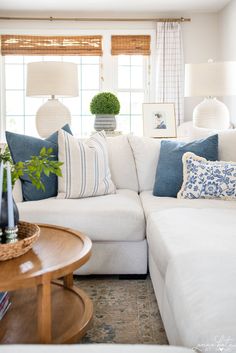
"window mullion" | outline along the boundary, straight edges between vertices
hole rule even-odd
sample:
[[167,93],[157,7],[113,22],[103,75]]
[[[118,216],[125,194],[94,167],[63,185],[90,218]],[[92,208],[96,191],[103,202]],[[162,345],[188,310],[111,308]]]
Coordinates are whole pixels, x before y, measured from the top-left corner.
[[129,122],[130,132],[132,132],[132,124],[131,120],[132,114],[132,88],[131,90],[132,84],[132,70],[131,59],[131,55],[129,59],[130,76],[130,88],[129,95],[130,99],[129,104],[129,112],[130,110],[129,117]]
[[0,113],[1,117],[0,122],[0,130],[1,128],[0,135],[0,140],[1,142],[5,142],[5,135],[4,133],[6,129],[6,93],[5,74],[5,58],[2,56],[0,56]]
[[103,72],[103,79],[101,82],[101,87],[102,91],[115,91],[115,83],[113,65],[113,58],[111,55],[111,35],[110,33],[106,33],[103,37],[103,55],[101,59],[102,60]]
[[22,96],[23,100],[23,112],[24,116],[23,123],[24,135],[26,132],[26,101],[25,103],[26,97],[26,87],[24,86],[26,81],[25,80],[25,74],[26,76],[25,71],[26,71],[25,68],[25,64],[24,55],[23,57],[23,68],[22,72],[23,78],[23,98]]

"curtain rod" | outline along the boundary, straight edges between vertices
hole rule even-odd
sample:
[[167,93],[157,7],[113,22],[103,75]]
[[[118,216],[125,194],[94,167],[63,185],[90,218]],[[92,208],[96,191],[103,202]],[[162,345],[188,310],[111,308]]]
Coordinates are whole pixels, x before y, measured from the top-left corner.
[[157,19],[151,18],[99,18],[75,18],[45,17],[0,17],[0,20],[4,20],[35,21],[64,21],[89,22],[93,21],[98,22],[102,22],[106,21],[113,22],[162,22],[189,22],[192,20],[189,18],[183,18],[185,17],[177,18],[155,18]]

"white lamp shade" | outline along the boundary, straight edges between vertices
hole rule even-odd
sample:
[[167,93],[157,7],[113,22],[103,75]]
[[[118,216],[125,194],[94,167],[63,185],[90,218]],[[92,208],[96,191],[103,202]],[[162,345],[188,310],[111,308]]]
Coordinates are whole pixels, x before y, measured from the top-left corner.
[[209,63],[193,64],[185,64],[185,97],[192,97],[196,96],[203,97],[216,97],[232,95],[236,95],[236,62],[207,62]]
[[78,96],[78,80],[77,65],[73,63],[65,62],[60,62],[51,61],[47,62],[32,62],[27,65],[27,83],[26,94],[27,96],[42,97],[52,96],[67,97],[73,97]]

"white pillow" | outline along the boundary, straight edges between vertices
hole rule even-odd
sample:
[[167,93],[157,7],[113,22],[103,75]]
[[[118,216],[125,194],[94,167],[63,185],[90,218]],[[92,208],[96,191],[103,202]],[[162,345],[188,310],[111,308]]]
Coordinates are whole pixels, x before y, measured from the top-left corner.
[[58,198],[81,198],[115,193],[115,187],[112,181],[108,161],[108,155],[106,137],[104,132],[98,132],[85,141],[82,141],[77,139],[63,130],[60,130],[58,134],[58,158],[60,162],[63,162],[62,169],[62,177],[58,177]]
[[161,140],[147,137],[142,137],[134,136],[130,135],[128,138],[133,152],[136,165],[139,185],[139,191],[141,192],[147,190],[152,190],[154,185],[156,172],[157,164],[159,157]]
[[109,163],[111,174],[112,179],[118,189],[129,189],[138,192],[138,182],[135,163],[133,154],[127,135],[119,135],[121,136],[107,137],[107,142],[109,159]]
[[219,159],[225,161],[232,161],[236,162],[236,129],[228,129],[230,130],[221,131],[218,133],[219,139]]
[[204,158],[198,156],[193,153],[188,152],[183,155],[183,182],[182,187],[177,196],[178,198],[191,199],[213,199],[232,200],[236,200],[236,162],[212,161],[208,161]]
[[236,129],[220,130],[209,130],[209,129],[193,127],[192,131],[192,135],[191,137],[193,140],[207,137],[211,135],[218,134],[219,140],[218,144],[219,152],[219,159],[225,161],[235,161],[236,163]]

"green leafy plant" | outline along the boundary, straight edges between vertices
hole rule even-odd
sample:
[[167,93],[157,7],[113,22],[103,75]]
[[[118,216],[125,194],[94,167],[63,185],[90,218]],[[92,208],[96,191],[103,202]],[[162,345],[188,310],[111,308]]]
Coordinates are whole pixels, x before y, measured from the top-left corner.
[[104,114],[115,115],[119,114],[120,110],[120,104],[118,98],[113,94],[109,92],[102,92],[93,97],[93,98],[90,104],[90,109],[91,113],[97,115]]
[[[44,146],[41,150],[38,156],[32,156],[31,159],[24,162],[21,161],[17,163],[13,163],[9,149],[6,147],[0,154],[0,162],[2,161],[5,163],[9,162],[11,167],[12,185],[13,187],[17,179],[24,175],[28,175],[29,179],[36,188],[45,191],[45,187],[41,179],[42,175],[50,176],[50,174],[54,174],[61,177],[61,167],[63,163],[58,161],[53,160],[54,155],[53,154],[53,148],[46,149]],[[7,191],[6,169],[4,170],[3,187],[3,191]]]

